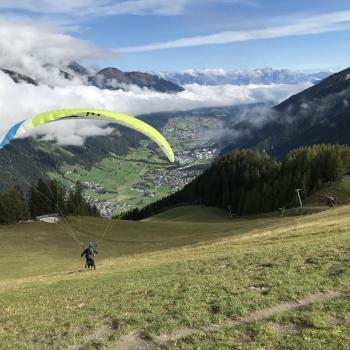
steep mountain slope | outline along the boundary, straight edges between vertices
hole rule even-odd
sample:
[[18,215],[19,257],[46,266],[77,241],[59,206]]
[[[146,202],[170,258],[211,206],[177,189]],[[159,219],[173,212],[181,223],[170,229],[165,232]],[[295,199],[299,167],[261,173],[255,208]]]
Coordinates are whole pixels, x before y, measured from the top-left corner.
[[111,152],[119,156],[125,156],[131,148],[137,146],[141,138],[138,133],[120,127],[112,135],[100,137],[102,136],[91,137],[86,140],[84,147],[70,146],[61,146],[50,143],[39,142],[29,138],[16,140],[12,142],[0,151],[0,191],[16,185],[23,189],[27,189],[30,184],[34,183],[40,178],[46,177],[48,174],[56,172],[60,173],[63,164],[79,167],[79,165],[87,169],[91,168],[95,164],[109,156]]
[[[346,93],[346,91],[350,86],[350,68],[346,69],[334,74],[323,80],[314,86],[307,89],[289,98],[275,107],[279,111],[298,112],[298,108],[300,109],[303,103],[311,102],[313,100],[328,97],[326,98],[335,97],[343,97],[336,94]],[[291,108],[295,108],[294,110]]]
[[[227,153],[236,148],[254,148],[265,149],[270,153],[277,156],[281,156],[293,148],[304,145],[311,145],[317,143],[333,143],[350,144],[350,67],[325,79],[319,83],[295,95],[278,105],[274,107],[270,114],[270,121],[260,128],[248,124],[249,131],[249,135],[246,133],[222,152]],[[247,128],[246,124],[241,123],[235,126],[239,130]]]
[[[299,205],[295,190],[300,188],[302,200],[337,183],[346,175],[350,173],[350,147],[340,145],[315,145],[310,147],[303,147],[291,151],[279,163],[268,154],[249,149],[237,150],[217,160],[202,174],[178,191],[141,209],[135,209],[123,214],[123,219],[141,220],[149,217],[176,206],[198,204],[226,209],[231,213],[239,215],[257,214],[275,211],[279,208],[291,208]],[[323,206],[326,200],[323,196]]]
[[47,176],[59,178],[68,189],[78,179],[83,183],[86,195],[106,214],[121,212],[129,208],[144,206],[181,188],[205,170],[217,156],[222,148],[230,141],[229,135],[224,135],[230,126],[230,121],[244,107],[204,108],[199,110],[151,114],[138,117],[159,129],[169,141],[175,152],[177,163],[171,164],[164,158],[158,147],[140,134],[129,129],[120,127],[116,128],[111,135],[91,137],[87,138],[83,147],[63,146],[51,143],[29,139],[15,140],[0,152],[0,191],[15,185],[25,189],[40,178]]
[[73,73],[83,76],[87,76],[89,75],[89,71],[83,66],[76,62],[70,62],[67,66],[68,69]]
[[0,72],[1,71],[11,77],[12,80],[17,83],[26,83],[34,85],[38,85],[38,81],[37,83],[35,80],[28,76],[11,70],[5,69],[0,68]]

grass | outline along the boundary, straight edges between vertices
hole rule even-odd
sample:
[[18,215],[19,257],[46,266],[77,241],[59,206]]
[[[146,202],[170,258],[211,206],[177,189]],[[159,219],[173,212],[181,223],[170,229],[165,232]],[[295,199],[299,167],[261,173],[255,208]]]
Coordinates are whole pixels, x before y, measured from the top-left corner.
[[194,222],[219,222],[222,224],[226,222],[231,222],[228,211],[225,211],[221,209],[208,207],[183,206],[181,207],[175,208],[159,214],[144,220],[145,221],[167,221]]
[[[60,170],[60,176],[57,172],[52,172],[48,174],[51,178],[55,178],[59,177],[64,185],[69,188],[78,180],[83,183],[86,182],[98,184],[103,187],[103,191],[99,192],[95,190],[86,190],[86,193],[99,200],[117,202],[120,204],[115,211],[115,214],[136,207],[142,207],[171,193],[172,189],[164,186],[158,189],[154,193],[154,197],[149,197],[142,192],[132,188],[136,185],[141,185],[144,187],[155,188],[155,174],[162,171],[163,172],[175,166],[162,159],[163,155],[158,152],[154,152],[146,147],[151,143],[148,141],[142,141],[142,147],[131,149],[126,157],[120,157],[111,153],[109,157],[102,160],[89,169],[77,164],[73,166],[64,164]],[[62,178],[62,173],[65,174]]]
[[350,313],[350,299],[348,295],[341,298],[325,302],[316,303],[306,310],[295,312],[288,312],[276,315],[267,320],[257,322],[252,324],[239,326],[234,328],[230,327],[224,327],[221,331],[208,334],[200,333],[184,339],[177,343],[172,349],[218,349],[226,350],[239,349],[295,349],[316,350],[320,349],[339,350],[345,350],[349,349],[350,337],[349,333],[350,323],[349,315]]
[[[148,222],[119,221],[82,217],[64,219],[61,223],[55,225],[39,222],[5,226],[0,226],[0,238],[4,252],[0,257],[0,272],[1,280],[17,277],[29,277],[44,273],[54,273],[58,270],[67,269],[78,269],[82,266],[79,257],[81,249],[81,243],[90,241],[99,242],[100,256],[103,261],[126,256],[185,246],[211,241],[225,237],[246,232],[252,226],[248,220],[236,220],[234,229],[225,212],[212,208],[185,207],[162,214],[170,220],[173,216],[172,229],[169,233],[168,224],[163,220],[161,215],[152,219]],[[192,218],[197,217],[199,222],[192,222],[189,228],[185,223],[175,221],[185,212],[191,212]],[[260,223],[261,227],[268,226],[276,220],[275,218],[267,220],[261,219]],[[219,227],[215,223],[220,217],[225,218]],[[8,262],[13,267],[8,270]],[[214,221],[211,223],[205,222],[208,220]]]
[[306,204],[311,205],[309,204],[318,205],[326,205],[326,197],[331,196],[335,197],[336,204],[350,204],[350,175],[345,175],[340,182],[341,183],[336,183],[324,189],[317,192],[309,197],[305,202]]
[[[113,343],[122,335],[138,329],[145,337],[170,332],[181,327],[199,327],[243,316],[252,311],[299,298],[326,289],[348,290],[350,280],[349,256],[350,252],[350,205],[305,216],[236,218],[229,221],[226,212],[197,207],[175,209],[143,222],[112,221],[100,246],[96,272],[81,271],[80,246],[66,229],[71,227],[78,242],[101,238],[106,226],[105,219],[80,218],[70,219],[69,226],[32,223],[0,227],[2,250],[0,258],[0,337],[1,349],[62,349],[78,343],[86,349],[98,349]],[[193,335],[177,343],[172,349],[323,349],[350,349],[349,328],[350,311],[348,296],[339,299],[316,305],[304,311],[277,315],[270,319],[239,327],[224,328],[217,332]],[[101,328],[108,326],[108,334],[93,340],[88,335],[101,333]],[[285,334],[283,330],[288,327],[293,329],[294,334]]]
[[349,192],[350,192],[350,176],[348,175],[347,175],[343,177],[341,181],[341,188],[346,191]]

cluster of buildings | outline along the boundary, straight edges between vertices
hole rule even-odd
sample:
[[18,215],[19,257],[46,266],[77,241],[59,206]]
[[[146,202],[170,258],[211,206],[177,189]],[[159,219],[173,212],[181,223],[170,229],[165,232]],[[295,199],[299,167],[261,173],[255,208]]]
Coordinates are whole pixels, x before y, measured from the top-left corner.
[[192,123],[190,119],[185,120],[182,118],[175,118],[168,121],[166,125],[162,128],[162,132],[165,137],[175,141],[175,144],[178,144],[180,140],[181,146],[186,145],[190,145],[195,146],[207,144],[212,140],[217,138],[218,134],[224,129],[224,124],[222,120],[215,118],[205,118],[200,116],[198,117],[192,117]]
[[91,182],[84,182],[82,183],[83,187],[83,188],[95,191],[99,193],[104,192],[104,189],[102,185],[97,183]]
[[179,151],[176,155],[176,159],[179,163],[181,166],[196,163],[197,161],[204,160],[211,160],[215,158],[218,152],[219,151],[215,148],[204,147],[202,148],[183,150]]
[[118,208],[118,203],[113,201],[104,201],[96,198],[90,195],[85,193],[84,196],[87,202],[91,204],[91,205],[95,205],[99,212],[101,216],[107,217],[111,217],[115,214],[114,213]]
[[177,127],[175,123],[169,123],[162,131],[166,138],[169,135],[178,141],[189,142],[187,141],[192,140],[199,136],[198,131],[190,128],[186,129]]
[[[208,130],[217,126],[212,120],[206,119],[200,124],[196,123],[192,123],[186,128],[187,121],[178,122],[176,118],[167,122],[162,132],[167,138],[174,141],[174,150],[179,167],[165,168],[146,173],[140,182],[132,186],[131,190],[136,192],[135,196],[154,198],[157,191],[160,187],[169,188],[172,193],[182,188],[187,184],[200,175],[211,161],[215,159],[219,151],[210,140]],[[113,216],[113,214],[123,212],[133,208],[127,201],[103,201],[86,194],[86,198],[91,204],[95,204],[101,215],[109,217]],[[105,190],[101,184],[90,182],[84,182],[83,187],[98,193],[105,193]]]
[[173,192],[184,187],[184,186],[202,173],[202,169],[195,169],[197,170],[182,168],[173,169],[164,171],[157,173],[153,180],[156,189],[162,186],[165,186],[171,188]]
[[[141,193],[145,196],[147,197],[154,198],[155,196],[154,192],[147,183],[137,183],[131,187],[131,190],[136,191]],[[149,180],[152,181],[153,181],[153,178]]]

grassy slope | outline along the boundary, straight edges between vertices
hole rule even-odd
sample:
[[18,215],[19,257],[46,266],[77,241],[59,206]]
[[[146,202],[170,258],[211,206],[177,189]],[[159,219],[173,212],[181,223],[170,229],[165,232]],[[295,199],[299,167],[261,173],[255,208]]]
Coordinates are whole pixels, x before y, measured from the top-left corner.
[[[141,222],[112,222],[101,245],[101,255],[97,258],[98,268],[97,272],[79,272],[82,263],[79,257],[79,246],[62,225],[32,223],[0,228],[0,237],[2,245],[0,280],[0,324],[0,341],[3,349],[60,349],[73,344],[84,344],[84,349],[95,349],[134,329],[142,330],[146,334],[160,334],[183,326],[196,327],[247,314],[249,311],[291,300],[325,289],[347,289],[350,281],[349,255],[350,251],[350,206],[346,206],[307,216],[226,219],[225,213],[198,208],[184,208],[162,214],[152,220]],[[253,325],[227,329],[215,333],[192,336],[176,345],[173,349],[218,349],[218,343],[221,349],[275,349],[286,343],[285,349],[320,349],[327,340],[328,348],[346,349],[350,347],[350,341],[348,337],[350,312],[346,297],[299,313],[290,313],[277,316],[272,320],[261,321]],[[81,218],[71,221],[77,240],[85,241],[102,235],[106,222],[102,219]],[[274,324],[291,323],[304,322],[308,325],[295,335],[280,334],[273,331]],[[88,341],[87,336],[107,324],[112,331],[107,338]],[[265,292],[261,292],[260,286],[266,287]],[[332,323],[329,318],[339,320]]]
[[315,205],[326,205],[326,196],[333,196],[337,204],[350,204],[350,176],[348,175],[343,177],[343,179],[338,183],[331,185],[331,186],[317,192],[305,200],[305,204],[310,205],[310,204]]
[[[157,199],[159,199],[171,192],[171,188],[166,187],[157,189],[154,194],[155,198],[146,197],[143,193],[131,189],[134,185],[147,183],[151,189],[156,187],[151,180],[145,181],[143,176],[148,175],[148,179],[153,177],[149,174],[155,174],[160,171],[173,167],[173,165],[160,158],[158,154],[146,148],[141,148],[133,149],[126,157],[120,157],[111,154],[110,158],[106,158],[96,164],[89,170],[77,165],[71,166],[67,164],[60,170],[64,172],[75,169],[75,172],[67,175],[62,180],[65,186],[70,187],[78,178],[80,182],[85,182],[96,183],[102,186],[105,192],[101,194],[95,191],[86,190],[86,193],[97,199],[107,201],[118,201],[127,202],[129,209],[139,206],[144,206]],[[50,173],[51,177],[57,178],[57,173]],[[126,208],[124,208],[116,211],[117,212],[124,211]]]
[[231,222],[228,212],[218,208],[210,207],[183,206],[182,206],[167,211],[146,219],[143,221],[170,221],[191,222],[189,223],[198,222],[216,222],[218,221],[222,223]]

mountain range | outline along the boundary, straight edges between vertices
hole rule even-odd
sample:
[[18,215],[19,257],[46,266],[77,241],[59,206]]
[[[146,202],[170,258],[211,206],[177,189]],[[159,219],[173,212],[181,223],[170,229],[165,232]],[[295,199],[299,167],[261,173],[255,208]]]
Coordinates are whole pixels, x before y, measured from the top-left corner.
[[315,83],[325,78],[331,74],[330,72],[305,73],[286,69],[282,69],[262,68],[262,69],[228,71],[221,69],[189,70],[181,72],[157,72],[156,74],[167,80],[179,85],[193,84],[206,85],[219,85],[228,84],[237,85],[260,84],[268,85],[275,84],[296,84],[306,82],[310,82]]
[[[213,137],[210,150],[207,145],[196,147],[204,149],[202,155],[216,149],[215,156],[230,153],[233,149],[252,148],[263,150],[277,158],[282,158],[288,151],[297,147],[321,143],[333,143],[350,144],[350,67],[321,81],[276,106],[252,105],[219,108],[210,108],[178,113],[173,112],[159,118],[158,113],[141,117],[157,128],[172,133],[172,142],[187,142],[189,136],[198,139],[202,137]],[[1,151],[0,164],[0,188],[4,189],[16,184],[24,188],[38,179],[53,172],[59,172],[65,179],[65,173],[71,169],[98,169],[100,162],[113,157],[115,162],[125,158],[130,163],[130,154],[138,150],[142,153],[139,143],[143,140],[138,134],[125,129],[120,134],[120,128],[108,136],[88,137],[84,147],[72,146],[63,147],[28,139],[16,140]],[[37,84],[28,77],[11,71],[4,71],[14,80]],[[171,168],[168,173],[176,180],[184,175],[175,168]],[[185,148],[192,143],[190,139],[181,153],[185,151],[184,157],[191,158],[191,148]],[[139,157],[138,164],[147,163],[148,152]],[[255,117],[258,112],[264,116],[258,123]],[[149,178],[145,178],[142,183],[149,183]],[[146,147],[152,151],[153,144]],[[179,149],[175,149],[175,153],[179,154]],[[86,74],[82,67],[81,74]],[[180,131],[178,122],[182,123]],[[202,124],[199,129],[197,123]]]
[[224,149],[223,153],[227,153],[236,148],[253,148],[264,149],[269,153],[278,157],[282,156],[292,149],[297,147],[310,145],[320,143],[331,143],[350,144],[350,68],[332,75],[313,86],[289,98],[285,101],[276,106],[269,112],[268,121],[260,127],[258,127],[248,121],[239,122],[233,127],[241,132],[241,136],[236,139],[233,143]]
[[[141,72],[137,71],[129,72],[125,72],[113,67],[109,67],[94,71],[88,69],[76,62],[72,62],[59,70],[61,76],[67,80],[71,80],[77,77],[86,85],[96,86],[101,89],[118,90],[118,89],[129,90],[131,86],[135,86],[163,93],[176,93],[184,91],[183,86],[190,84],[207,85],[211,86],[228,84],[235,85],[245,85],[254,84],[259,85],[290,84],[288,85],[310,82],[315,84],[332,74],[329,72],[303,73],[286,69],[276,69],[268,68],[240,71],[231,71],[227,72],[221,69],[211,70],[190,70],[182,72]],[[23,82],[31,84],[38,85],[40,82],[27,75],[12,70],[0,68],[1,71],[8,75],[17,83]]]
[[[158,76],[147,73],[135,71],[136,72],[124,72],[116,68],[110,67],[102,69],[96,72],[90,71],[83,66],[75,62],[71,62],[65,67],[60,69],[60,75],[67,80],[71,80],[75,77],[78,77],[84,84],[88,85],[95,86],[101,89],[118,90],[116,89],[128,90],[131,84],[132,85],[163,93],[177,93],[185,90],[184,88],[172,82],[166,80]],[[9,76],[17,83],[22,82],[37,85],[40,83],[27,75],[16,72],[11,70],[0,68],[1,71]]]

